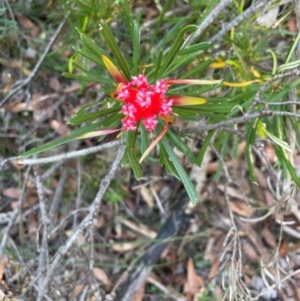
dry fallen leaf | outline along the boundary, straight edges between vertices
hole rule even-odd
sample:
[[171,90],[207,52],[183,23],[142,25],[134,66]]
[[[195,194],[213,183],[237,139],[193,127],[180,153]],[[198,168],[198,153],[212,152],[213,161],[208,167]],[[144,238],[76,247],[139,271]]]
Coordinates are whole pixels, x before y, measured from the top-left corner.
[[140,192],[144,201],[146,202],[150,209],[151,207],[151,210],[154,206],[153,194],[151,192],[149,188],[143,185],[142,185],[140,189]]
[[22,14],[16,14],[15,16],[17,20],[23,28],[30,31],[32,37],[35,38],[39,35],[40,31],[40,29],[29,19],[24,15]]
[[208,277],[208,279],[211,279],[215,277],[218,272],[220,263],[220,261],[219,256],[218,259],[217,257],[213,263],[212,263],[210,271]]
[[12,199],[19,199],[20,197],[20,189],[18,188],[6,188],[2,190],[2,193],[6,196]]
[[4,274],[7,261],[7,257],[5,256],[1,256],[0,259],[0,280],[2,280]]
[[248,257],[251,261],[255,262],[259,262],[259,257],[256,251],[251,244],[246,241],[242,243],[242,249],[244,252]]
[[[88,254],[88,247],[84,236],[81,232],[77,237],[75,241],[78,247],[81,247],[82,251],[86,254]],[[66,230],[65,233],[67,237],[71,237],[73,235],[74,231],[72,230]]]
[[104,284],[106,290],[108,291],[111,287],[112,284],[107,274],[103,269],[96,267],[93,268],[93,273],[96,278],[103,284]]
[[55,92],[59,92],[63,90],[62,86],[58,79],[55,77],[51,77],[49,81],[49,87],[55,91]]
[[262,238],[264,239],[268,246],[274,249],[275,249],[277,245],[276,240],[273,233],[270,231],[268,227],[264,227],[264,228],[261,232]]
[[146,237],[148,237],[152,239],[156,238],[157,235],[156,232],[153,231],[149,229],[149,228],[142,224],[137,224],[128,220],[124,219],[120,217],[118,217],[118,219],[121,223],[137,233],[138,233]]
[[6,299],[5,294],[0,288],[0,301],[5,301]]
[[51,120],[50,123],[50,127],[54,130],[61,136],[66,136],[66,135],[69,131],[69,127],[64,124],[56,120]]
[[83,291],[84,287],[85,286],[81,284],[77,284],[74,289],[73,291],[74,297],[78,297],[81,292]]
[[199,289],[204,286],[204,282],[202,277],[197,274],[195,270],[193,261],[190,257],[190,259],[188,259],[187,268],[187,277],[186,281],[184,285],[184,292],[188,295],[193,296],[198,293]]
[[132,243],[113,243],[112,245],[112,249],[117,252],[126,252],[131,250],[134,249],[140,245],[139,243],[134,242]]
[[133,301],[142,301],[144,296],[145,286],[145,282],[144,282],[139,289],[135,295],[133,299]]

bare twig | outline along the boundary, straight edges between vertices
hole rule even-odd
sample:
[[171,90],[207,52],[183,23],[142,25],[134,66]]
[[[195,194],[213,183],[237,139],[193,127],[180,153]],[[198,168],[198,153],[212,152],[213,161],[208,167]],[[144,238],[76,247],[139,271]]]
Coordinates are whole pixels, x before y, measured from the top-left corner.
[[[50,221],[53,221],[55,214],[57,210],[62,196],[63,190],[64,185],[67,179],[68,174],[68,170],[67,168],[63,168],[61,173],[59,181],[53,198],[49,213],[49,217]],[[65,166],[67,165],[62,165]]]
[[199,26],[197,30],[188,38],[184,44],[185,45],[191,45],[203,32],[215,19],[226,7],[230,4],[231,0],[223,0],[217,5],[215,7],[209,14],[206,18]]
[[77,172],[77,193],[75,205],[75,212],[73,222],[73,228],[74,230],[77,226],[77,216],[78,218],[77,212],[79,208],[81,200],[81,164],[79,158],[77,158],[77,164],[76,168]]
[[221,30],[209,40],[210,44],[220,40],[225,34],[242,21],[247,18],[248,18],[253,15],[260,9],[263,7],[267,7],[274,1],[272,0],[267,0],[269,1],[263,0],[265,1],[257,1],[241,14],[237,16],[234,20],[229,23]]
[[[62,29],[66,21],[67,17],[67,15],[61,24],[60,24],[54,34],[51,38],[44,51],[40,58],[36,64],[30,75],[25,79],[16,83],[16,85],[10,93],[4,98],[0,104],[0,107],[8,100],[25,86],[30,84],[31,80],[35,77],[36,74],[43,62],[46,56],[50,50],[55,41]],[[29,88],[28,86],[25,92],[27,96],[26,104],[28,102],[30,98]]]
[[0,165],[0,171],[3,167],[6,162],[10,161],[17,161],[20,166],[27,165],[32,165],[43,164],[60,161],[72,158],[75,158],[95,153],[105,149],[111,148],[122,145],[125,143],[120,140],[115,140],[117,141],[110,142],[93,147],[81,150],[64,153],[58,155],[41,158],[25,159],[20,158],[22,157],[12,157],[2,161]]
[[65,244],[60,247],[56,253],[49,267],[44,281],[40,289],[37,299],[37,301],[41,301],[46,290],[48,284],[55,271],[56,268],[63,256],[65,255],[76,240],[79,234],[87,227],[92,223],[95,216],[98,212],[102,199],[114,176],[118,166],[123,156],[125,150],[125,146],[121,146],[118,151],[116,158],[111,167],[111,169],[107,175],[102,180],[97,194],[90,208],[89,213],[78,226],[71,236],[68,239]]
[[2,229],[2,238],[0,246],[0,256],[1,258],[5,249],[9,234],[10,229],[11,229],[15,222],[17,218],[20,214],[24,199],[25,199],[26,193],[25,193],[30,170],[32,168],[28,167],[25,173],[24,178],[23,184],[19,199],[16,207],[12,213],[8,224],[6,228]]

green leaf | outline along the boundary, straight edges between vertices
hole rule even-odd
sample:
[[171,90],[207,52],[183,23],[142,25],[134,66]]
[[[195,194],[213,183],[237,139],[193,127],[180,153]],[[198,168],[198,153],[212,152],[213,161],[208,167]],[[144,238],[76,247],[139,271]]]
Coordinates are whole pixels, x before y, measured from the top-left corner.
[[[133,149],[135,146],[137,135],[137,130],[135,131],[130,131],[126,132],[127,138],[126,140],[129,148]],[[139,127],[138,125],[137,128]]]
[[208,42],[201,42],[203,43],[199,43],[189,47],[187,47],[183,49],[179,52],[179,55],[185,55],[198,52],[199,51],[201,51],[207,49],[210,45],[210,43]]
[[185,26],[179,33],[177,38],[171,47],[164,61],[163,62],[162,66],[158,75],[159,78],[160,76],[160,75],[164,73],[164,72],[169,66],[176,57],[184,42],[184,38],[186,33],[189,32],[194,32],[198,27],[195,25],[187,25],[189,26]]
[[141,152],[142,154],[148,149],[149,145],[149,138],[147,130],[143,127],[144,126],[140,127],[141,139],[141,144],[140,149],[141,147]]
[[26,153],[21,154],[21,157],[25,157],[43,152],[61,145],[74,140],[79,137],[87,133],[92,131],[97,128],[102,124],[102,121],[100,121],[80,128],[75,130],[70,133],[68,137],[54,141],[54,142],[47,143],[39,147],[31,149],[31,150],[24,152]]
[[[156,41],[158,34],[158,30],[159,30],[164,19],[165,14],[170,6],[172,4],[173,0],[167,0],[164,5],[164,7],[161,13],[156,21],[156,25],[154,30],[151,36],[150,47],[148,48],[152,49],[155,41]],[[161,48],[160,46],[159,48]]]
[[108,25],[102,20],[101,19],[100,27],[100,31],[108,46],[112,52],[117,61],[118,61],[120,69],[121,69],[125,77],[130,82],[131,74],[130,70],[125,60],[111,31],[110,30]]
[[160,68],[163,56],[163,53],[162,48],[159,52],[156,64],[155,65],[154,71],[155,69],[154,76],[154,81],[158,80],[157,79],[157,76]]
[[300,180],[297,175],[294,168],[289,160],[288,160],[284,151],[281,147],[277,147],[275,150],[279,160],[280,160],[280,162],[284,164],[284,165],[288,171],[291,177],[299,189],[300,189]]
[[79,54],[83,56],[92,61],[98,65],[102,67],[106,67],[105,66],[102,60],[93,54],[90,50],[86,49],[81,49],[75,46],[73,46],[72,49]]
[[77,0],[73,0],[74,4],[76,4],[76,6],[77,6],[87,13],[90,13],[91,9],[90,7],[81,1]]
[[139,26],[135,23],[133,27],[133,73],[136,75],[138,71],[138,66],[140,54],[140,31]]
[[169,74],[173,73],[174,72],[179,68],[183,66],[185,66],[194,61],[196,57],[202,53],[202,51],[198,51],[200,52],[190,54],[183,56],[179,56],[174,59],[168,66],[160,76],[164,78],[165,77]]
[[216,103],[211,103],[213,104],[208,103],[200,105],[187,106],[173,107],[174,110],[173,111],[177,113],[178,112],[179,113],[185,111],[186,113],[190,112],[192,113],[193,112],[201,115],[202,112],[222,113],[226,113],[231,112],[231,111],[234,107],[234,104],[227,102],[220,102]]
[[246,140],[246,159],[248,167],[248,171],[250,176],[250,178],[253,183],[257,183],[254,171],[254,168],[251,156],[251,145],[254,143],[256,135],[256,131],[258,122],[258,119],[254,119],[250,124],[248,130]]
[[143,177],[143,173],[141,167],[139,163],[136,155],[134,154],[133,153],[133,149],[130,149],[128,146],[126,149],[129,162],[134,173],[135,177],[137,180]]
[[[106,55],[106,52],[99,47],[93,40],[86,35],[82,33],[78,33],[80,34],[80,38],[83,44],[84,45],[98,58],[100,59],[101,57],[101,55]],[[104,66],[103,62],[102,65],[103,66]]]
[[213,61],[212,59],[207,59],[209,60],[206,60],[199,64],[198,66],[194,67],[194,66],[187,72],[183,73],[182,77],[180,78],[190,78],[192,75],[197,74],[199,73],[210,65]]
[[[181,17],[174,23],[173,27],[170,28],[167,35],[163,35],[163,36],[159,41],[156,39],[156,42],[155,39],[157,36],[158,35],[152,34],[153,41],[155,41],[157,44],[154,46],[149,48],[152,49],[153,49],[153,53],[155,54],[159,52],[159,50],[163,49],[167,49],[167,45],[166,47],[167,42],[171,41],[175,41],[174,40],[180,30],[186,23],[188,19],[188,17]],[[151,52],[149,52],[149,54],[147,58],[147,63],[149,60],[149,59]]]
[[120,123],[123,115],[119,113],[114,113],[116,114],[113,114],[109,116],[103,120],[103,126],[106,127],[114,127],[115,122],[116,123]]
[[287,151],[291,152],[292,150],[290,146],[289,147],[288,143],[277,137],[270,132],[266,129],[264,129],[265,132],[273,142],[279,146]]
[[76,114],[75,116],[70,119],[68,123],[72,125],[76,125],[89,121],[93,121],[98,118],[118,112],[120,109],[119,105],[118,107],[116,107],[108,109],[100,109],[99,111],[95,112],[88,113],[84,114]]
[[198,155],[198,162],[200,166],[202,162],[207,149],[209,145],[210,141],[212,138],[215,132],[215,130],[210,130],[212,131],[209,131],[201,147],[200,151]]
[[62,74],[63,76],[67,78],[72,79],[83,81],[92,82],[103,83],[103,81],[101,79],[90,74],[88,75],[77,75],[69,73],[66,73],[66,72]]
[[[226,156],[227,149],[228,143],[229,133],[225,132],[224,132],[219,135],[218,140],[221,141],[221,150],[220,152],[221,158],[225,158]],[[221,174],[223,167],[221,160],[219,160],[216,172],[214,178],[217,183],[220,181]]]
[[[298,47],[300,37],[300,33],[299,32],[293,44],[292,45],[291,49],[289,50],[287,58],[285,62],[285,64],[286,64],[290,63],[291,59],[295,52],[297,45]],[[278,69],[282,67],[280,65],[280,67]]]
[[183,153],[188,156],[189,159],[197,165],[199,165],[199,161],[198,160],[191,150],[182,140],[177,134],[172,131],[174,130],[169,129],[166,134],[167,137],[171,143],[175,146]]
[[163,145],[161,143],[160,145],[160,164],[164,166],[165,166],[166,172],[170,175],[174,176],[175,177],[179,180],[181,181],[181,180],[174,166],[174,165],[170,159]]
[[288,84],[286,88],[279,92],[275,94],[270,94],[271,96],[268,100],[268,101],[273,102],[282,101],[282,98],[293,88],[299,85],[300,81],[300,78],[296,78],[298,79],[293,82]]
[[161,138],[161,142],[165,149],[178,174],[178,175],[181,180],[190,199],[193,203],[197,201],[198,200],[198,196],[196,191],[195,190],[194,186],[186,173],[183,167],[179,161],[177,157],[169,143],[166,137]]

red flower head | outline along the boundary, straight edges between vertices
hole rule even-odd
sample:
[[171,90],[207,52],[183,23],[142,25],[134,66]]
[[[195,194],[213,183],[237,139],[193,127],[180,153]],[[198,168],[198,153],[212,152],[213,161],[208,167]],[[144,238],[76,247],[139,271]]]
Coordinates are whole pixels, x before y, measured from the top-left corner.
[[206,99],[194,97],[177,95],[167,96],[168,87],[173,84],[213,84],[218,83],[221,81],[209,80],[180,80],[160,79],[154,84],[149,84],[148,79],[145,75],[141,74],[137,76],[132,76],[131,81],[127,81],[117,68],[106,56],[102,56],[102,60],[110,73],[119,83],[116,90],[111,96],[123,103],[121,111],[125,115],[122,120],[123,130],[127,131],[132,130],[137,130],[138,123],[141,122],[148,132],[152,132],[155,130],[158,123],[158,118],[165,120],[165,128],[153,142],[143,155],[141,160],[144,159],[155,146],[167,131],[168,127],[168,121],[172,121],[173,119],[171,115],[172,111],[172,106],[193,105],[197,105],[206,103]]

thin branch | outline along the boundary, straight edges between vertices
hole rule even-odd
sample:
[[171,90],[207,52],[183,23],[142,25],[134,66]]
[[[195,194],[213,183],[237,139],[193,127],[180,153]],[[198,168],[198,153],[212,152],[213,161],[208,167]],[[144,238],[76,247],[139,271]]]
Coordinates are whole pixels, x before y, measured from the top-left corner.
[[20,193],[20,197],[17,203],[17,205],[13,211],[8,224],[6,228],[2,229],[2,238],[0,246],[0,256],[1,258],[3,254],[6,247],[7,239],[8,241],[9,232],[16,220],[21,211],[22,205],[23,207],[23,202],[25,198],[26,194],[25,191],[26,191],[29,175],[29,174],[31,167],[28,167],[25,173],[22,189]]
[[[59,202],[60,203],[63,191],[63,188],[65,184],[68,174],[68,170],[67,168],[63,168],[60,177],[52,202],[51,207],[49,213],[49,217],[50,221],[53,221],[55,214],[59,206]],[[62,166],[65,167],[65,165]]]
[[[17,83],[16,87],[5,97],[4,98],[0,104],[0,107],[15,94],[19,91],[24,87],[29,84],[34,77],[45,59],[46,56],[50,50],[59,34],[61,31],[67,19],[67,15],[61,24],[60,24],[54,34],[51,38],[44,51],[31,73],[27,78]],[[27,89],[25,93],[25,94],[29,95],[28,88]],[[28,99],[29,101],[29,96]]]
[[54,257],[49,267],[44,281],[38,294],[37,301],[42,301],[45,292],[47,287],[48,283],[52,277],[61,259],[65,255],[76,240],[79,234],[88,226],[92,223],[95,216],[98,213],[101,202],[105,193],[109,186],[111,181],[114,177],[119,164],[124,154],[125,146],[121,146],[118,151],[116,158],[111,167],[111,169],[101,182],[98,192],[90,208],[89,213],[78,226],[71,236],[68,239],[64,245],[59,248]]
[[224,11],[227,6],[231,3],[231,0],[223,0],[217,5],[212,10],[206,18],[199,26],[197,30],[188,38],[184,44],[185,46],[190,45],[201,35],[204,31],[215,19],[220,13]]
[[256,13],[257,11],[263,7],[267,7],[274,1],[272,0],[265,1],[267,0],[263,1],[257,1],[251,6],[229,23],[221,30],[208,41],[213,44],[215,42],[221,40],[222,37],[229,31],[238,24],[245,19],[250,17]]
[[80,206],[81,198],[81,164],[79,158],[77,158],[77,163],[76,167],[77,173],[77,193],[75,205],[75,212],[73,220],[73,228],[74,230],[77,226],[77,219],[78,217],[77,212]]
[[12,157],[2,161],[0,165],[0,170],[1,170],[6,162],[11,161],[17,161],[18,165],[22,166],[27,165],[31,165],[44,164],[48,163],[55,162],[72,158],[78,158],[78,157],[96,153],[102,150],[115,147],[120,146],[124,144],[125,143],[120,140],[115,140],[117,141],[110,142],[93,147],[81,150],[64,153],[58,155],[41,158],[25,159],[24,159],[20,157]]

